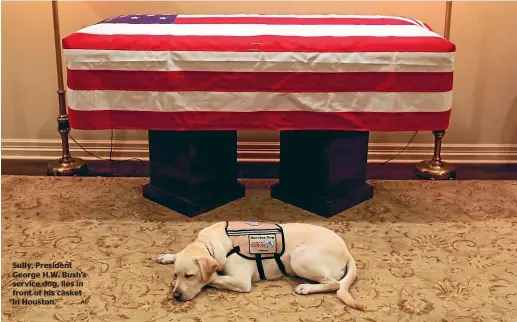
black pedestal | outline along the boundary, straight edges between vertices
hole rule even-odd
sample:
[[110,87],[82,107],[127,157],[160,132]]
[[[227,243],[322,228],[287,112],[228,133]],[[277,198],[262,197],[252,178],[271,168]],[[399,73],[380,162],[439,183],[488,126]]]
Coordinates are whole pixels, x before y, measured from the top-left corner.
[[149,131],[150,183],[143,187],[143,195],[147,198],[184,215],[191,217],[198,215],[245,196],[245,187],[237,181],[238,170],[237,165],[237,131]]
[[366,172],[369,132],[326,131],[282,131],[280,135],[280,162],[279,183],[272,187],[271,196],[280,200],[324,217],[330,217],[373,197],[373,188],[366,183]]

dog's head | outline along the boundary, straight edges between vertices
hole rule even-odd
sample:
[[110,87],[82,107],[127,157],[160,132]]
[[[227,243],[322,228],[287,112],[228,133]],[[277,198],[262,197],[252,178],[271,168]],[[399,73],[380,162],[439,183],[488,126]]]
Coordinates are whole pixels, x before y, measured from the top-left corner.
[[199,294],[204,286],[211,282],[219,263],[211,256],[205,246],[199,243],[194,243],[189,245],[176,255],[173,272],[175,281],[173,289],[171,293],[171,297],[180,301],[186,301],[191,300]]

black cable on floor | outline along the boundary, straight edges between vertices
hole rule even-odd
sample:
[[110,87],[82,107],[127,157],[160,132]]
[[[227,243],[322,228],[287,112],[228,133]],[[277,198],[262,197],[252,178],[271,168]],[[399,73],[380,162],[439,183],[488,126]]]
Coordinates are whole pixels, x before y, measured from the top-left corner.
[[[110,155],[108,160],[97,156],[87,150],[80,144],[69,134],[69,137],[84,151],[90,155],[100,160],[106,160],[112,162],[113,142],[113,136],[114,132],[115,131],[111,130],[110,149]],[[400,151],[389,159],[384,162],[376,167],[370,171],[373,172],[379,169],[394,159],[406,150],[412,142],[416,136],[418,132],[419,131],[415,131],[415,132],[405,147]],[[143,162],[145,160],[143,160],[136,158],[129,158],[131,159],[121,160],[117,160],[124,162],[128,161],[132,161],[134,160]]]
[[386,161],[379,165],[375,168],[370,171],[373,172],[379,169],[383,166],[388,163],[394,159],[406,150],[412,142],[416,136],[418,132],[419,131],[415,131],[415,132],[407,144],[403,149]]
[[69,136],[83,151],[84,151],[90,155],[100,160],[106,160],[102,158],[95,155],[87,150],[72,137],[70,133]]
[[112,160],[113,144],[113,140],[114,132],[115,131],[111,130],[110,146],[110,151],[109,160],[112,161],[114,160]]
[[[112,160],[113,144],[113,129],[112,132],[110,146],[110,155],[109,159],[102,158],[90,152],[86,149],[73,138],[71,134],[69,134],[69,137],[84,151],[93,157],[94,157],[100,160],[108,161],[112,162],[115,160]],[[124,162],[128,161],[132,161],[134,160],[144,162],[144,160],[136,158],[129,158],[131,159],[120,160],[116,160],[119,161]]]

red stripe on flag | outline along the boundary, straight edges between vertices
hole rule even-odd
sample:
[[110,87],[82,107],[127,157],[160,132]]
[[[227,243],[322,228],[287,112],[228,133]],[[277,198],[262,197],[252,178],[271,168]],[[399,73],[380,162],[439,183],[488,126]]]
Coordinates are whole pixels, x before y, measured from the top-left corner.
[[453,72],[356,72],[336,73],[314,72],[217,72],[195,71],[184,72],[172,71],[130,71],[108,70],[68,70],[67,85],[74,90],[105,90],[174,92],[181,91],[249,92],[446,92],[452,90],[453,84]]
[[310,37],[288,36],[273,36],[269,35],[259,36],[182,36],[160,35],[102,35],[79,33],[75,33],[63,39],[63,49],[117,50],[166,51],[217,51],[226,52],[230,51],[241,52],[257,51],[268,52],[455,52],[455,44],[439,37],[369,37],[365,36],[353,37]]
[[287,130],[337,130],[360,131],[430,131],[447,129],[449,124],[450,111],[440,112],[388,113],[374,112],[342,112],[338,113],[297,111],[293,112],[275,112],[271,111],[257,112],[156,112],[130,111],[78,111],[69,108],[70,126],[75,129],[88,130],[123,129],[132,130]]
[[388,18],[351,18],[333,17],[318,18],[292,17],[198,17],[178,16],[175,20],[174,24],[257,24],[280,25],[421,25],[418,23],[400,19]]

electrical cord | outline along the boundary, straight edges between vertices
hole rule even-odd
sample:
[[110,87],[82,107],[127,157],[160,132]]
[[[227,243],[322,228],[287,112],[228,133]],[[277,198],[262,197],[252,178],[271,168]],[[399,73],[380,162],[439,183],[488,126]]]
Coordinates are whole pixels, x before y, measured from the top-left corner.
[[415,131],[415,132],[409,141],[403,149],[386,161],[371,170],[371,172],[375,172],[376,171],[394,159],[406,150],[412,142],[416,136],[418,132],[419,131]]
[[84,151],[90,155],[100,160],[106,160],[102,158],[95,155],[87,150],[73,138],[71,134],[69,134],[69,137]]
[[[74,142],[76,144],[84,151],[93,157],[97,158],[96,159],[113,162],[112,156],[113,148],[113,129],[112,131],[110,143],[110,155],[109,159],[103,158],[100,157],[92,153],[86,149],[78,142],[74,139],[70,133],[69,132],[69,136]],[[137,158],[129,158],[131,159],[120,160],[116,160],[119,161],[123,162],[132,161],[139,161],[144,162],[144,160]]]
[[114,132],[115,131],[111,130],[110,146],[110,153],[109,158],[110,162],[113,161],[112,158],[113,146],[113,142]]
[[[113,140],[114,132],[112,129],[111,131],[110,148],[110,152],[109,159],[102,158],[93,154],[86,149],[73,138],[71,134],[69,134],[69,137],[84,151],[90,155],[100,160],[106,160],[111,162],[115,161],[112,159],[113,147]],[[370,171],[372,172],[376,171],[394,159],[406,150],[413,141],[416,136],[418,132],[419,131],[415,131],[415,132],[409,141],[403,149],[389,159],[384,162],[373,169]],[[130,161],[134,161],[134,160],[143,162],[145,160],[143,160],[136,158],[131,158],[129,159],[121,160],[117,160],[123,162]]]

